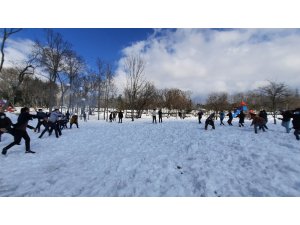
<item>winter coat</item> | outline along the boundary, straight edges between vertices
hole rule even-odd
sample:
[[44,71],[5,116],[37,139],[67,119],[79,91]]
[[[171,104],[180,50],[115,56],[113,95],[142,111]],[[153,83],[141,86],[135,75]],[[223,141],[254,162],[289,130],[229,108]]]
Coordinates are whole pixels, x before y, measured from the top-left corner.
[[24,112],[20,114],[18,118],[17,122],[14,126],[16,130],[19,130],[26,131],[26,127],[28,127],[32,129],[33,127],[28,125],[28,121],[34,119],[32,118],[37,118],[37,116],[36,115],[32,115],[28,113],[30,112]]
[[226,115],[230,118],[228,119],[233,119],[233,116],[231,112],[230,112]]
[[245,115],[243,112],[239,112],[241,113],[236,117],[239,117],[239,123],[244,123]]
[[162,117],[162,111],[160,109],[158,112],[159,117]]
[[223,120],[225,117],[225,113],[224,112],[220,112],[220,114],[219,115],[221,120]]
[[37,112],[37,114],[36,115],[40,122],[41,120],[41,123],[44,119],[45,117],[46,119],[47,115],[45,112]]
[[211,115],[207,118],[207,122],[209,120],[214,120],[215,113],[214,113],[210,114]]
[[198,117],[201,118],[202,118],[203,114],[203,112],[201,111],[198,112]]
[[[3,113],[0,113],[0,128],[4,128],[7,132],[10,132],[12,130],[12,126],[13,124],[11,120],[9,119],[11,118],[5,117],[7,116]],[[0,135],[2,133],[4,133],[0,131]]]
[[56,111],[55,111],[51,112],[51,113],[49,117],[49,121],[53,123],[54,123],[58,120],[61,115],[62,114]]
[[70,124],[78,123],[78,116],[77,115],[74,115],[71,117]]
[[293,117],[292,125],[293,123],[293,128],[297,130],[299,130],[300,128],[300,114],[298,113],[294,114],[293,113],[292,119]]
[[260,111],[259,116],[260,117],[264,118],[266,122],[268,121],[267,114],[264,110],[262,111]]
[[123,113],[120,111],[118,114],[118,118],[123,118]]
[[157,115],[157,113],[155,109],[152,113],[152,115],[153,117]]
[[254,116],[252,121],[251,126],[253,125],[258,126],[262,126],[266,124],[266,122],[264,118],[258,116]]
[[294,115],[290,112],[292,111],[286,111],[282,112],[282,118],[278,118],[280,119],[284,122],[289,122],[290,120],[293,116]]

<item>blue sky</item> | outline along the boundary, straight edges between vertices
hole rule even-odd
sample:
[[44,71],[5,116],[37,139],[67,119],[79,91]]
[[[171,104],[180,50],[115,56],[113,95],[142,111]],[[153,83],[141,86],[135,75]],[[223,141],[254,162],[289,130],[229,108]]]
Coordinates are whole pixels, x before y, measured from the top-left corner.
[[[149,35],[153,33],[153,29],[121,28],[123,29],[113,28],[61,28],[52,30],[61,33],[64,39],[72,44],[73,48],[79,55],[83,57],[90,67],[93,67],[98,57],[105,61],[111,63],[115,67],[117,66],[117,62],[122,56],[121,50],[126,47],[138,41],[146,39]],[[33,40],[43,40],[45,37],[44,29],[36,28],[25,28],[11,37],[15,39],[18,38],[27,38]]]
[[[115,71],[115,81],[119,90],[124,90],[126,79],[124,71],[124,59],[133,53],[141,55],[146,64],[145,71],[146,79],[154,83],[157,88],[177,88],[191,92],[193,97],[204,96],[212,92],[228,92],[229,94],[253,90],[261,86],[268,84],[268,80],[285,83],[294,89],[300,86],[300,34],[299,29],[142,29],[138,28],[124,29],[113,28],[109,29],[54,29],[62,34],[64,38],[72,44],[75,51],[85,59],[89,67],[93,69],[97,57],[112,64]],[[43,29],[25,29],[11,37],[13,41],[8,43],[6,50],[7,54],[7,60],[17,61],[17,58],[21,59],[23,54],[29,53],[34,39],[44,39]]]

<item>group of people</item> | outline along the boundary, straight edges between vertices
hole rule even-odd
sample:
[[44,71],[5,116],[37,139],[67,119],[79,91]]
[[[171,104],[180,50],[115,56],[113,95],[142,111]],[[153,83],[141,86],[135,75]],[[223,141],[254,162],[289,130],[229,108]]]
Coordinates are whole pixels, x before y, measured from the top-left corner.
[[[42,138],[47,131],[50,137],[54,129],[55,134],[57,138],[62,135],[61,130],[67,128],[68,121],[70,120],[70,129],[74,123],[79,129],[78,122],[78,117],[75,113],[70,119],[70,114],[68,110],[65,115],[60,112],[58,108],[54,109],[51,113],[46,113],[39,109],[35,115],[30,114],[28,106],[21,108],[20,115],[18,116],[17,123],[13,124],[11,120],[6,116],[4,112],[0,112],[0,142],[2,133],[9,133],[14,137],[14,141],[2,149],[2,154],[6,155],[8,150],[15,145],[19,145],[22,138],[25,140],[25,153],[36,153],[30,149],[30,138],[27,132],[27,128],[31,129],[40,134],[42,124],[44,127],[44,129],[38,138]],[[37,119],[38,121],[36,127],[31,126],[27,123],[33,119]]]
[[118,114],[118,120],[119,118],[118,123],[122,123],[123,117],[123,112],[120,110],[118,113],[114,111],[112,112],[110,112],[109,119],[110,122],[116,121],[116,117]]
[[[292,110],[281,111],[282,118],[278,118],[283,121],[282,122],[282,127],[283,125],[286,129],[287,134],[291,131],[290,124],[291,119],[293,119],[292,122],[294,130],[294,134],[297,140],[300,140],[299,136],[300,134],[300,108],[296,108],[298,109]],[[252,122],[250,126],[254,126],[254,132],[257,133],[258,129],[263,131],[264,132],[268,129],[267,125],[268,119],[267,112],[264,110],[262,110],[257,114],[252,111],[249,112],[250,120],[252,120]],[[215,113],[211,113],[207,118],[205,122],[205,130],[207,130],[209,124],[214,130],[215,128],[214,120],[215,116]],[[245,120],[246,114],[242,111],[241,111],[235,116],[239,118],[239,127],[244,127]],[[233,114],[230,110],[227,115],[229,117],[228,122],[227,120],[228,125],[232,126]],[[220,125],[225,125],[223,122],[225,115],[224,111],[219,112],[220,121]],[[198,120],[200,124],[203,115],[203,112],[199,110],[198,115]]]
[[152,118],[152,123],[156,123],[155,124],[157,123],[156,117],[158,114],[159,122],[160,123],[162,123],[162,110],[160,109],[159,108],[158,113],[156,109],[153,109],[152,114],[151,112]]

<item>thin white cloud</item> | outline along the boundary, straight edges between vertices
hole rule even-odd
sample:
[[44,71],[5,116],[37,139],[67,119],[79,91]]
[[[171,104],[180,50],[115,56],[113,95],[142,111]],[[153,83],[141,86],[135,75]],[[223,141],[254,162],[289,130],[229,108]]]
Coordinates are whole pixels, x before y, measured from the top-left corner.
[[[211,92],[224,91],[231,93],[245,91],[253,89],[266,83],[266,80],[273,80],[279,82],[284,82],[292,88],[300,87],[300,34],[299,30],[293,29],[240,29],[222,30],[200,29],[179,29],[175,30],[155,30],[152,36],[145,40],[129,46],[123,50],[124,58],[134,52],[139,54],[144,58],[147,63],[145,74],[149,80],[153,81],[158,88],[169,88],[174,87],[186,90],[191,90],[194,96],[201,95],[205,95]],[[123,67],[123,57],[119,62],[119,67],[116,73],[120,76],[124,76]]]
[[[4,67],[12,67],[17,66],[21,67],[26,66],[26,62],[29,58],[32,53],[33,49],[34,43],[32,40],[28,39],[7,39],[7,41],[4,50],[5,56]],[[48,75],[39,67],[35,69],[35,75],[39,78],[43,80],[49,80],[47,79]]]
[[28,59],[29,55],[31,54],[34,43],[34,42],[28,39],[19,39],[15,40],[11,39],[7,39],[6,47],[5,47],[4,51],[5,55],[5,59],[4,66],[7,67],[12,66],[18,64],[23,64],[21,63]]

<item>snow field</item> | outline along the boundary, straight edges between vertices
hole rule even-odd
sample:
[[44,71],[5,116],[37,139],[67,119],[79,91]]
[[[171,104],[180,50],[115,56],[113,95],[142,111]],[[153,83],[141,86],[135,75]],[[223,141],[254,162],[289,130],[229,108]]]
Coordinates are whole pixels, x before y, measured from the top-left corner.
[[[300,152],[299,143],[292,133],[286,134],[282,126],[268,123],[269,130],[255,134],[248,119],[244,128],[237,127],[237,120],[233,121],[234,126],[219,126],[219,121],[215,121],[216,129],[204,130],[204,118],[201,125],[197,123],[197,118],[188,118],[183,120],[172,118],[164,119],[162,124],[153,124],[150,117],[136,120],[124,119],[122,124],[93,120],[86,122],[79,120],[79,129],[75,128],[62,130],[62,136],[57,139],[53,133],[50,137],[46,133],[42,139],[38,139],[38,134],[28,129],[31,140],[31,148],[36,154],[25,154],[24,140],[20,146],[15,146],[8,151],[7,156],[0,157],[0,196],[195,196],[300,196]],[[0,144],[2,148],[12,141],[12,136],[5,134]],[[36,126],[36,119],[30,123]]]

